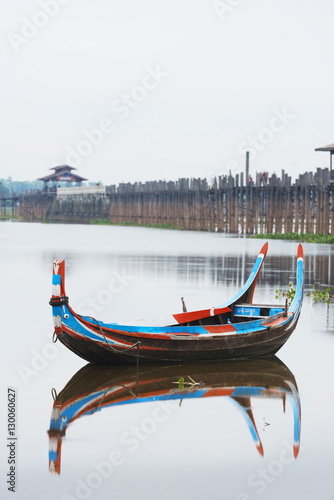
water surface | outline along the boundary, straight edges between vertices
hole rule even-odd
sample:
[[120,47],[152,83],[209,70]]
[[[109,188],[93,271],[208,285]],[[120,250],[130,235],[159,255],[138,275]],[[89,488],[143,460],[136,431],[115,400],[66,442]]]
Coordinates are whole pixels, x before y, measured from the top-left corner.
[[[263,242],[217,234],[120,227],[2,223],[0,227],[1,269],[2,348],[0,482],[1,498],[12,498],[5,479],[8,472],[7,423],[7,387],[15,387],[17,397],[16,486],[18,499],[84,499],[171,498],[223,500],[270,499],[334,499],[331,475],[334,444],[332,425],[334,415],[333,376],[334,326],[333,305],[315,304],[306,296],[298,327],[270,367],[260,362],[242,366],[234,361],[219,367],[195,366],[150,373],[143,368],[138,379],[134,373],[116,373],[108,369],[97,376],[82,368],[87,364],[59,344],[51,342],[53,330],[49,301],[53,258],[66,258],[67,293],[74,308],[107,321],[158,316],[181,311],[181,295],[185,298],[189,310],[219,305],[235,293],[245,280]],[[289,282],[294,282],[296,242],[270,241],[268,254],[257,288],[255,301],[274,301],[275,289],[285,289]],[[334,253],[329,245],[305,244],[306,290],[314,283],[333,284]],[[61,415],[68,420],[62,429],[55,429],[54,397],[61,394],[77,400],[77,415]],[[58,466],[50,465],[49,457],[59,458]],[[47,431],[51,429],[65,433],[56,437]],[[174,384],[183,376],[185,385]],[[195,382],[204,384],[192,386],[189,374]]]

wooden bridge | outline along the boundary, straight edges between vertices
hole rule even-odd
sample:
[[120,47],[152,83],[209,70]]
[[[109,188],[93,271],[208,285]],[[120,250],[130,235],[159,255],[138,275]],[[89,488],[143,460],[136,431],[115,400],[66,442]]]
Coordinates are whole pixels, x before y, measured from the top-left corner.
[[180,179],[176,181],[159,181],[109,186],[94,192],[70,188],[66,195],[65,187],[59,195],[51,196],[42,191],[30,194],[23,194],[16,198],[16,203],[12,204],[13,212],[23,220],[88,223],[94,219],[105,219],[116,224],[132,223],[141,226],[153,225],[184,228],[190,230],[215,231],[228,233],[253,234],[283,232],[305,232],[334,234],[334,185],[331,171],[327,169],[318,169],[315,173],[309,172],[302,175],[292,184],[291,179],[283,170],[280,177],[273,175],[269,177],[263,174],[256,174],[254,180],[243,174],[232,175],[216,178],[210,185],[206,179]]
[[4,220],[13,219],[16,217],[18,209],[19,197],[15,195],[11,195],[13,196],[8,196],[0,197],[0,220]]
[[293,185],[289,176],[283,171],[280,179],[275,175],[267,178],[261,174],[257,174],[253,182],[246,182],[243,174],[215,179],[213,185],[209,185],[205,179],[181,179],[176,182],[159,181],[150,183],[122,184],[110,187],[110,219],[115,223],[133,222],[139,225],[169,225],[192,230],[217,231],[229,233],[252,234],[282,232],[301,232],[330,233],[334,231],[333,211],[334,211],[333,186],[329,169],[318,169],[316,173],[307,173],[300,176]]

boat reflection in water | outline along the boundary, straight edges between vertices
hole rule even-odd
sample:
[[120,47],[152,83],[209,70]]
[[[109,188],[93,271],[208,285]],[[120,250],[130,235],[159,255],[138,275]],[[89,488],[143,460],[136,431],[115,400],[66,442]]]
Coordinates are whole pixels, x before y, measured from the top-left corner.
[[107,407],[126,404],[167,400],[181,400],[189,398],[226,397],[232,400],[243,415],[259,454],[264,455],[263,447],[258,433],[251,406],[251,398],[277,398],[282,400],[285,412],[286,399],[290,402],[294,416],[293,449],[294,457],[299,453],[301,412],[299,395],[295,379],[291,371],[276,357],[260,359],[230,361],[219,363],[144,366],[137,368],[132,366],[112,367],[87,365],[77,372],[58,395],[53,391],[54,401],[50,423],[49,436],[49,468],[52,473],[60,474],[61,464],[61,444],[67,428],[74,420],[86,415],[90,415]]

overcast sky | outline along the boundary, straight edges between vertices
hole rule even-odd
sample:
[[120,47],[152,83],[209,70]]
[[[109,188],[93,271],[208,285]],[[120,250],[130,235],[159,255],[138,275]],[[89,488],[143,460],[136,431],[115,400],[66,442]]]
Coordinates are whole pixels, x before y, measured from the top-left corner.
[[34,180],[49,173],[49,168],[66,163],[76,167],[79,175],[107,184],[161,179],[172,180],[182,177],[209,177],[244,171],[246,149],[251,151],[251,172],[268,171],[280,175],[282,168],[295,179],[301,173],[329,165],[329,153],[314,152],[315,148],[334,142],[333,117],[333,92],[334,4],[333,0],[107,0],[18,0],[2,3],[1,22],[1,162],[0,177],[12,176],[13,180]]

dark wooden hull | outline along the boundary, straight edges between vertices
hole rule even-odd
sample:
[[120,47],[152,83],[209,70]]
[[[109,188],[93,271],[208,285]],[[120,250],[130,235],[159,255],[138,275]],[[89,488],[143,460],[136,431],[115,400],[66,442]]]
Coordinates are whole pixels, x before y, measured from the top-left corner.
[[[65,330],[57,337],[63,344],[77,355],[89,362],[98,364],[157,363],[175,363],[201,361],[215,361],[269,356],[276,354],[289,338],[297,324],[298,318],[293,324],[285,325],[260,331],[236,335],[223,336],[223,338],[216,338],[196,340],[173,340],[143,339],[140,335],[130,337],[133,344],[140,342],[140,345],[126,351],[124,349],[119,352],[111,347],[79,338]],[[129,338],[113,332],[112,337],[118,341],[128,342]],[[104,333],[107,339],[109,331]]]
[[[259,359],[250,359],[230,361],[215,363],[192,363],[172,365],[149,365],[136,367],[132,366],[105,366],[89,364],[80,369],[68,382],[64,388],[57,395],[55,405],[64,407],[92,392],[100,391],[107,394],[103,397],[103,402],[94,400],[94,405],[98,408],[126,400],[130,403],[138,398],[148,397],[149,393],[153,397],[171,392],[182,396],[187,387],[181,388],[175,383],[182,377],[189,381],[189,376],[195,381],[199,383],[201,388],[218,388],[222,389],[230,387],[261,387],[275,391],[279,388],[291,392],[291,385],[298,391],[297,384],[294,376],[290,369],[276,356]],[[115,386],[119,388],[118,392],[110,391],[106,393],[107,390]],[[129,392],[128,385],[133,388]]]

